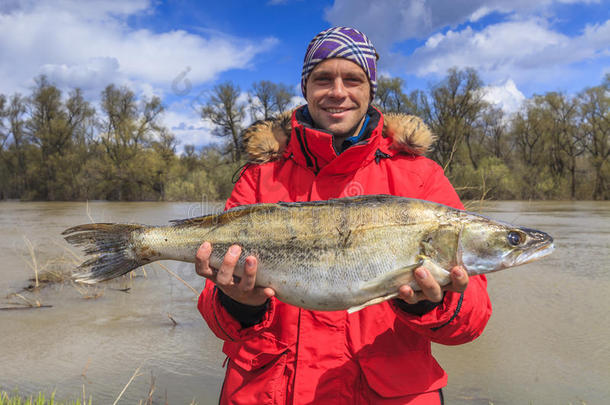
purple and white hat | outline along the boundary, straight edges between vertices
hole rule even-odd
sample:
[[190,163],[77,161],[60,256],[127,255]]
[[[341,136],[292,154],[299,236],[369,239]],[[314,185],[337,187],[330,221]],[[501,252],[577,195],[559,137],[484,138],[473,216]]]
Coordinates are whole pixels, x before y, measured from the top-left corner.
[[321,32],[312,39],[308,46],[305,56],[303,66],[301,82],[302,93],[306,98],[306,85],[308,77],[318,63],[330,58],[343,58],[354,62],[360,66],[368,76],[371,88],[371,99],[374,98],[377,86],[376,75],[376,62],[379,57],[372,43],[365,34],[353,28],[345,27],[334,27]]

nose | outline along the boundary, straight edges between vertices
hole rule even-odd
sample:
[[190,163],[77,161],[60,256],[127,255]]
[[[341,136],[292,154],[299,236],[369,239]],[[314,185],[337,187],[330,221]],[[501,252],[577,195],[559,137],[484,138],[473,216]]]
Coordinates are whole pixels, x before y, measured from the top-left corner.
[[329,95],[332,97],[337,98],[341,98],[345,96],[346,92],[346,91],[342,78],[339,77],[334,80],[330,89]]

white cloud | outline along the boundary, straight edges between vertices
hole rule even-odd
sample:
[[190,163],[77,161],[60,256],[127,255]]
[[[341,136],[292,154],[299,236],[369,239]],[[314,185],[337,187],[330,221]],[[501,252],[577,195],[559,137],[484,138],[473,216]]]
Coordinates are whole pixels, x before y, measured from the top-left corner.
[[484,100],[502,109],[506,113],[512,113],[518,111],[525,99],[524,94],[519,90],[512,79],[507,79],[504,83],[494,86],[487,86],[482,89]]
[[433,74],[443,74],[451,67],[473,67],[487,77],[493,80],[503,77],[538,75],[546,69],[591,59],[610,54],[610,20],[600,25],[588,26],[580,36],[570,37],[549,28],[544,20],[531,19],[526,21],[511,21],[488,26],[481,31],[475,31],[469,26],[459,31],[450,30],[444,34],[435,34],[408,58],[407,71],[422,76]]
[[290,109],[294,109],[299,106],[307,104],[307,102],[305,98],[301,96],[293,96],[291,99],[289,106]]
[[549,46],[555,46],[565,39],[562,35],[547,30],[534,21],[526,22],[511,22],[492,25],[479,32],[475,31],[469,26],[460,31],[449,30],[444,34],[435,34],[421,47],[417,49],[409,59],[408,70],[421,76],[433,73],[439,73],[443,74],[451,67],[474,67],[478,69],[489,70],[496,69],[524,61]]
[[96,19],[106,18],[107,15],[120,16],[125,16],[137,13],[146,12],[151,10],[151,0],[90,0],[86,1],[78,0],[53,0],[49,1],[31,0],[18,0],[13,3],[19,3],[21,10],[31,9],[35,7],[41,10],[49,11],[60,10],[68,10],[71,14],[80,16],[81,18]]
[[71,84],[99,90],[106,84],[148,83],[154,87],[168,89],[181,72],[189,68],[188,80],[194,85],[212,80],[220,73],[229,69],[248,67],[256,55],[269,49],[278,42],[273,38],[251,39],[237,38],[217,33],[209,33],[204,36],[178,30],[158,33],[146,29],[132,30],[127,24],[127,16],[154,11],[147,1],[98,0],[94,1],[57,0],[53,2],[37,1],[15,1],[0,8],[0,92],[24,91],[31,82],[32,78],[42,73],[47,74],[53,82]]
[[486,6],[482,6],[471,14],[468,21],[475,22],[479,20],[492,12],[492,10]]
[[[574,27],[569,16],[557,15],[557,3],[600,3],[600,0],[468,0],[456,2],[451,0],[379,0],[372,2],[365,0],[336,0],[326,11],[325,17],[332,25],[347,25],[360,29],[370,37],[381,56],[379,67],[393,73],[390,75],[412,74],[422,78],[436,80],[452,67],[471,67],[478,71],[484,81],[497,83],[510,78],[529,94],[542,88],[555,90],[567,88],[577,92],[578,83],[589,83],[592,75],[597,76],[610,61],[610,20],[582,27],[579,34],[568,34],[558,30],[567,23]],[[400,51],[406,40],[424,40],[423,44],[407,54]],[[499,21],[480,28],[480,20],[495,12]]]
[[69,65],[65,64],[45,64],[39,67],[38,72],[52,79],[53,83],[61,88],[78,87],[84,90],[89,96],[94,97],[96,94],[88,94],[89,90],[98,90],[110,83],[110,78],[115,77],[119,74],[119,64],[117,58],[107,57],[99,57],[89,59],[80,64]]
[[[522,19],[534,15],[549,15],[550,8],[557,3],[599,3],[600,0],[470,0],[464,1],[444,0],[337,0],[325,11],[325,18],[333,25],[347,25],[361,30],[370,37],[381,56],[382,63],[394,65],[404,62],[400,55],[392,53],[393,46],[409,39],[428,39],[428,46],[437,45],[440,37],[439,31],[449,28],[455,30],[460,25],[475,22],[492,13],[504,14],[507,19]],[[451,31],[447,34],[456,35],[456,31]],[[518,32],[513,32],[518,36],[523,36]]]
[[211,125],[202,120],[195,108],[202,102],[200,95],[194,96],[193,89],[213,80],[221,73],[230,69],[249,68],[257,55],[268,50],[278,42],[276,38],[239,38],[215,31],[203,30],[202,34],[176,30],[156,32],[146,29],[131,29],[127,22],[129,17],[155,12],[150,0],[52,0],[1,0],[0,9],[0,93],[9,94],[13,92],[28,93],[35,77],[44,73],[51,82],[64,89],[80,87],[88,99],[99,108],[99,94],[109,83],[129,87],[140,97],[149,99],[154,96],[183,96],[182,101],[168,105],[161,121],[177,136],[180,151],[185,144],[201,145],[217,142],[218,138],[211,135]]
[[[443,28],[447,27],[454,28],[460,24],[470,21],[476,21],[493,12],[506,13],[527,13],[535,11],[544,11],[558,0],[468,0],[464,1],[444,0],[335,0],[334,4],[326,10],[325,17],[331,24],[352,26],[361,30],[369,36],[380,52],[387,53],[393,44],[412,38],[425,38]],[[558,2],[584,3],[599,2],[599,0],[564,0]]]
[[177,152],[182,153],[185,145],[190,144],[198,146],[218,142],[219,138],[212,135],[213,125],[202,119],[198,113],[192,110],[190,106],[183,103],[174,103],[168,107],[162,116],[160,122],[164,125],[175,135],[178,142]]

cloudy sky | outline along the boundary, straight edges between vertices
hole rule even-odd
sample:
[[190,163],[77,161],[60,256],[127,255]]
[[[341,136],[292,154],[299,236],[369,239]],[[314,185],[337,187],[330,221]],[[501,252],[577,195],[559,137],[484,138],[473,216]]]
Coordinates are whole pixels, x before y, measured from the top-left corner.
[[208,125],[200,119],[196,111],[214,85],[230,79],[246,92],[254,81],[267,80],[285,83],[298,88],[303,54],[307,43],[317,32],[335,25],[353,26],[365,32],[372,40],[381,56],[378,68],[384,75],[403,78],[407,82],[406,90],[423,89],[442,78],[451,66],[476,68],[488,87],[488,98],[510,111],[515,109],[523,98],[549,91],[561,91],[570,94],[601,83],[605,74],[610,72],[610,0],[263,0],[234,0],[212,1],[178,0],[0,0],[0,94],[29,93],[35,77],[43,73],[64,90],[79,86],[93,103],[108,83],[128,86],[141,96],[161,96],[167,109],[163,119],[182,143],[207,144],[212,138]]

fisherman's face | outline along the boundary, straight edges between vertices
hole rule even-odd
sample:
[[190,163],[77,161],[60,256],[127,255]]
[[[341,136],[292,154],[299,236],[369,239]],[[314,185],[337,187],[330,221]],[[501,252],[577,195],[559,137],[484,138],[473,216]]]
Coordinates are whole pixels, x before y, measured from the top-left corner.
[[354,62],[341,58],[332,58],[319,63],[314,69],[307,80],[306,89],[306,96],[309,112],[313,120],[318,127],[333,134],[335,138],[345,139],[360,130],[370,101],[370,86],[367,76],[361,67]]

